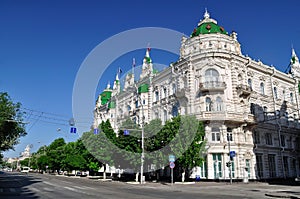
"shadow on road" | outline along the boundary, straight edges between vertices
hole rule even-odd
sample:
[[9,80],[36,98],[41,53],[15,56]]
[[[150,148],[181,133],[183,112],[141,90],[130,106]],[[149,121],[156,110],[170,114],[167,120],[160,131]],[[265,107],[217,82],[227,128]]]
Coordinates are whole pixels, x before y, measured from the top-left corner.
[[4,174],[0,174],[0,197],[1,199],[8,198],[12,198],[16,199],[19,198],[34,199],[39,198],[35,193],[30,190],[29,190],[28,186],[35,183],[41,182],[40,180],[32,176],[24,174],[16,173],[2,173]]

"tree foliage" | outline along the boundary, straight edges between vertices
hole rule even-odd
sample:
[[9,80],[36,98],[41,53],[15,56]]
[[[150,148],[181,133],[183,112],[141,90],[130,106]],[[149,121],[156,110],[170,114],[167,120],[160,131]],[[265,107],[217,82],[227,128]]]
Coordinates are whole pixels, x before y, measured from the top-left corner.
[[23,115],[24,113],[20,110],[21,104],[19,103],[15,103],[11,100],[10,96],[6,93],[0,93],[0,152],[2,151],[6,151],[10,149],[13,149],[14,145],[18,144],[19,140],[19,138],[26,135],[25,126],[23,122]]
[[[69,171],[76,170],[84,170],[97,171],[99,167],[107,164],[119,168],[127,169],[128,168],[133,169],[137,172],[140,172],[142,147],[141,144],[141,137],[142,129],[129,119],[124,122],[121,126],[119,132],[114,132],[109,121],[103,122],[99,125],[99,133],[95,135],[93,130],[84,133],[81,138],[74,142],[65,143],[63,138],[56,139],[48,146],[41,147],[34,155],[31,162],[32,167],[44,170],[48,165],[48,169],[53,171],[58,170],[65,170]],[[166,121],[164,125],[157,119],[152,121],[144,126],[144,168],[154,165],[156,169],[160,169],[169,165],[169,154],[175,155],[176,159],[176,168],[181,168],[188,170],[196,166],[200,166],[204,160],[203,155],[205,151],[204,128],[203,123],[198,121],[195,116],[178,116]],[[129,130],[129,135],[124,135],[124,129]]]

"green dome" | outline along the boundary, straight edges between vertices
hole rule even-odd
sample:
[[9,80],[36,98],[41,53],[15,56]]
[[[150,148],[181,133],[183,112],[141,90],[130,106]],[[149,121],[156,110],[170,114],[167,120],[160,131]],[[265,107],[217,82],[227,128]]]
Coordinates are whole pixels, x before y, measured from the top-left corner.
[[206,22],[208,23],[204,23],[200,24],[197,28],[195,28],[191,35],[191,37],[198,36],[200,34],[204,34],[219,33],[228,35],[228,34],[223,27],[220,26],[212,22]]
[[107,90],[103,91],[100,95],[101,95],[101,105],[104,105],[105,104],[110,100],[112,92]]
[[223,27],[218,25],[217,21],[211,18],[210,19],[210,15],[207,11],[207,8],[205,11],[203,20],[201,20],[198,24],[197,28],[195,28],[191,35],[191,37],[197,36],[201,34],[213,34],[218,33],[228,35],[228,34]]

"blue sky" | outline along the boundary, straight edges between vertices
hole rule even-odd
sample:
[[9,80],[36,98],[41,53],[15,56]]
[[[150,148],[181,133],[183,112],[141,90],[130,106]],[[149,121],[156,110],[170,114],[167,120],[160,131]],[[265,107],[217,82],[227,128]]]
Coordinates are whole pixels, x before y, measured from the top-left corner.
[[[300,56],[300,27],[299,23],[300,15],[300,2],[296,0],[285,1],[257,0],[248,1],[232,0],[223,1],[219,0],[190,0],[180,1],[158,0],[147,1],[127,0],[97,1],[31,0],[1,0],[0,5],[0,91],[8,92],[12,99],[21,103],[28,113],[26,119],[30,122],[27,126],[28,135],[21,140],[15,151],[6,152],[5,156],[9,157],[18,156],[27,144],[32,144],[34,152],[43,144],[50,144],[55,138],[63,137],[68,141],[76,140],[79,136],[69,133],[68,119],[72,118],[72,96],[73,86],[77,72],[86,57],[101,42],[118,33],[135,28],[146,27],[160,27],[172,29],[189,35],[203,16],[206,7],[212,18],[216,19],[229,33],[234,29],[238,34],[238,39],[241,44],[243,54],[248,54],[251,58],[276,67],[283,72],[290,62],[292,45]],[[104,89],[108,81],[113,81],[118,67],[125,71],[130,70],[132,57],[136,58],[137,65],[141,63],[145,52],[140,50],[123,56],[112,63],[99,83],[98,92]],[[176,56],[157,51],[152,48],[151,55],[154,62],[168,65],[171,61],[176,61]],[[145,41],[145,49],[149,42]],[[85,126],[92,125],[86,122]]]

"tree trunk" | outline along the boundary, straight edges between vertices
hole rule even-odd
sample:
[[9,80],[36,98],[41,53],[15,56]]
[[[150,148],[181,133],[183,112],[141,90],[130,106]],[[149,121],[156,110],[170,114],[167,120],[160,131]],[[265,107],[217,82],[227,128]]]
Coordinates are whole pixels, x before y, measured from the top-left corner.
[[139,172],[136,173],[136,177],[135,181],[138,182],[139,180],[138,176],[139,178]]
[[104,168],[103,177],[104,181],[106,178],[106,164],[104,164]]

